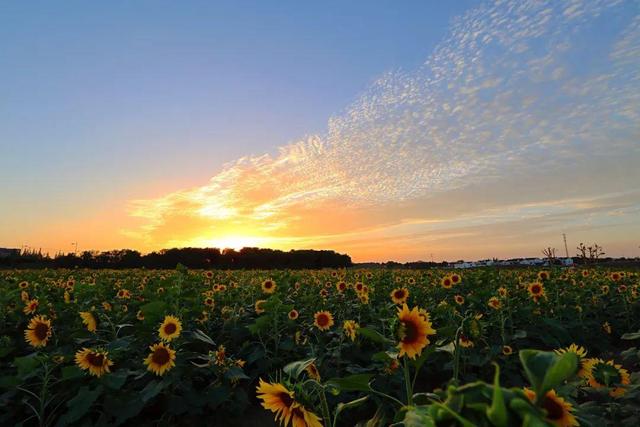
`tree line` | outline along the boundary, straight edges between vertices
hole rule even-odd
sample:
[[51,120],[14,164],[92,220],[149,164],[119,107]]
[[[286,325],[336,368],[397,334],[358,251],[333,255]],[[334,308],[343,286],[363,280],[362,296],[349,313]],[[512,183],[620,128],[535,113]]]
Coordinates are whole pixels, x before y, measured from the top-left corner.
[[239,250],[211,248],[174,248],[143,254],[135,250],[126,249],[106,251],[85,251],[79,254],[70,253],[51,256],[40,252],[26,251],[0,258],[0,266],[26,268],[113,268],[117,269],[124,268],[171,269],[180,264],[190,268],[207,269],[311,269],[348,267],[352,265],[350,256],[329,250],[294,250],[286,251],[271,249],[247,247]]

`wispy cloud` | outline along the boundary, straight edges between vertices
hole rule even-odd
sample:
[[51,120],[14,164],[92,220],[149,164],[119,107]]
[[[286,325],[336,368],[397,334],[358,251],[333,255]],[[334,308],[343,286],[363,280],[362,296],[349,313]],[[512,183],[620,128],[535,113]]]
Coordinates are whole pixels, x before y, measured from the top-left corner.
[[[141,227],[123,231],[155,248],[172,244],[211,244],[231,236],[250,236],[265,244],[282,247],[317,246],[356,251],[355,258],[382,257],[384,252],[400,251],[400,257],[413,257],[430,247],[460,246],[461,242],[486,239],[486,230],[492,230],[496,242],[521,236],[547,238],[547,232],[571,228],[587,233],[587,226],[613,226],[638,208],[638,194],[623,192],[637,188],[640,173],[635,165],[640,158],[640,94],[639,16],[621,16],[625,1],[496,1],[476,8],[453,22],[450,34],[419,69],[411,72],[395,71],[381,77],[345,111],[329,119],[326,134],[311,136],[297,143],[280,147],[275,155],[248,156],[226,166],[202,186],[172,193],[156,199],[131,201],[130,214],[145,221]],[[598,23],[610,17],[624,24],[616,34],[592,44],[598,33]],[[636,232],[640,227],[637,219],[630,224]]]

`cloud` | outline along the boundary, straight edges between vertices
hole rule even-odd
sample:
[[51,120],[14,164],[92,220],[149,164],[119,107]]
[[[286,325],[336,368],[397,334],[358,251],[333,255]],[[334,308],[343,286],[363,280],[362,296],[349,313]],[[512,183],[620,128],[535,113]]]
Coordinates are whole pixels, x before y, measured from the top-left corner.
[[[621,17],[621,10],[635,10],[631,2],[573,1],[569,4],[551,1],[495,1],[471,10],[452,24],[451,32],[421,67],[411,72],[395,71],[380,77],[349,108],[329,120],[326,132],[279,148],[277,153],[245,157],[225,166],[204,185],[148,200],[131,201],[130,214],[143,220],[143,226],[123,231],[153,247],[172,245],[208,245],[232,236],[249,236],[276,247],[318,246],[357,250],[356,259],[394,248],[409,258],[432,244],[486,238],[486,230],[493,230],[496,241],[507,236],[546,236],[546,230],[569,228],[608,211],[608,219],[624,217],[625,209],[635,209],[637,205],[620,204],[616,196],[640,182],[638,169],[639,149],[640,66],[638,16]],[[599,34],[598,22],[611,17],[625,24],[614,34]],[[597,209],[574,204],[597,203]],[[589,42],[598,35],[597,47]]]

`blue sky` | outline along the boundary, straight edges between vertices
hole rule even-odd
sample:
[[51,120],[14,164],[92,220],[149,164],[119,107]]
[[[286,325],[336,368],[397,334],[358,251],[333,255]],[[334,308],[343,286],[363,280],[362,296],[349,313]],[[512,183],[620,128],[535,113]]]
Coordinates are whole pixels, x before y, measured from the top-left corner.
[[[497,4],[479,1],[349,2],[3,2],[0,6],[0,169],[0,245],[68,249],[67,240],[81,240],[83,248],[135,247],[147,250],[169,245],[241,243],[291,247],[334,247],[356,254],[355,259],[383,259],[388,240],[396,243],[403,259],[416,259],[430,246],[446,256],[522,255],[567,229],[580,239],[609,239],[617,254],[630,254],[637,245],[628,238],[640,228],[631,218],[638,211],[637,172],[626,167],[638,159],[637,92],[638,8],[635,1],[577,0],[571,3],[513,1]],[[544,224],[534,237],[517,230],[533,218]],[[490,192],[504,181],[527,190],[504,188],[499,196]],[[487,232],[504,237],[483,250]],[[336,217],[315,210],[321,205]]]
[[[6,1],[0,7],[1,130],[0,139],[9,146],[10,155],[2,160],[2,180],[21,175],[18,185],[28,185],[28,197],[39,195],[43,182],[72,181],[92,194],[97,186],[102,191],[116,191],[112,181],[141,184],[177,181],[177,186],[207,177],[211,170],[248,153],[267,151],[308,134],[326,130],[327,118],[346,107],[375,77],[386,71],[420,64],[446,32],[448,21],[474,2],[261,2],[42,2],[38,4]],[[24,184],[24,165],[29,162],[28,182]]]

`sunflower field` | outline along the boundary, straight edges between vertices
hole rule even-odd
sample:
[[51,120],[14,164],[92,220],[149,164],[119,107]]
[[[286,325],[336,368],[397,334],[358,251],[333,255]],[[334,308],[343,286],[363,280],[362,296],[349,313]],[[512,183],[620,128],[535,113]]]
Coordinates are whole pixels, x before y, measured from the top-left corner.
[[394,270],[389,269],[201,271],[179,267],[174,270],[0,270],[0,426],[113,426],[117,425],[316,426],[636,426],[640,411],[640,275],[633,271],[612,271],[599,268],[558,269]]

